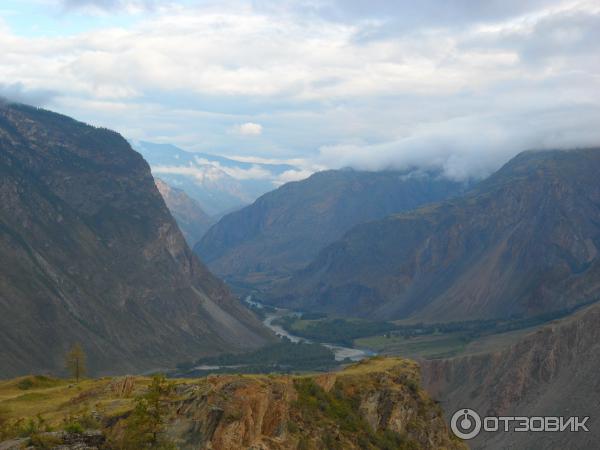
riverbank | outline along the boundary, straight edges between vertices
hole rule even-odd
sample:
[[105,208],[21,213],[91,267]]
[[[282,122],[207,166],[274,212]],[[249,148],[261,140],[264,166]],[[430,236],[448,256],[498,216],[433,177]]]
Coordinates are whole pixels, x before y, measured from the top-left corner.
[[349,361],[356,362],[369,357],[375,356],[377,353],[371,350],[363,348],[344,346],[323,342],[319,342],[295,335],[282,327],[277,321],[285,317],[301,316],[301,313],[285,309],[270,306],[267,308],[261,303],[253,299],[252,296],[247,296],[244,300],[247,304],[255,309],[261,309],[265,310],[263,324],[277,335],[286,338],[295,343],[303,342],[320,344],[331,350],[335,356],[335,360],[339,362],[344,361]]

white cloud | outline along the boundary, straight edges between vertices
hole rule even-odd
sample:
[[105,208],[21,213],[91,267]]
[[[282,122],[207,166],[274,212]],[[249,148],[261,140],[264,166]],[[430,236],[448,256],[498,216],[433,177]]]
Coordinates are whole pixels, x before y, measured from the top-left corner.
[[498,114],[492,115],[465,117],[424,125],[409,135],[394,140],[373,144],[350,143],[322,147],[317,160],[331,168],[358,167],[369,170],[400,169],[415,167],[442,169],[449,178],[461,180],[471,177],[484,177],[496,170],[509,159],[521,151],[531,149],[566,149],[583,146],[592,146],[600,144],[600,131],[593,123],[600,123],[600,107],[590,107],[581,117],[581,110],[565,111],[561,110],[547,111],[541,109],[530,115],[520,116]]
[[213,183],[227,177],[227,175],[216,167],[211,165],[203,166],[173,166],[160,165],[152,167],[152,172],[156,174],[172,174],[189,176],[195,179],[199,184]]
[[[95,28],[75,35],[27,37],[11,31],[8,15],[0,25],[0,87],[26,102],[26,93],[52,93],[42,99],[48,106],[91,123],[114,128],[131,138],[175,143],[188,148],[276,160],[303,160],[302,170],[349,165],[365,169],[408,164],[438,164],[454,176],[482,175],[525,147],[561,145],[587,145],[598,143],[596,131],[600,104],[600,9],[596,1],[544,0],[478,2],[450,1],[439,7],[439,2],[372,2],[330,0],[271,2],[263,0],[252,3],[229,0],[199,2],[194,6],[183,6],[170,2],[155,2],[152,14],[142,14],[129,24]],[[130,0],[67,0],[84,8],[134,10],[152,2]],[[259,179],[270,175],[254,167],[230,175],[240,179]],[[436,7],[436,17],[428,13]]]
[[274,185],[278,186],[288,182],[299,181],[309,177],[315,172],[310,170],[304,169],[300,169],[296,170],[292,169],[284,172],[279,175],[274,181]]
[[247,122],[239,125],[236,125],[233,129],[235,133],[245,136],[257,136],[262,134],[263,128],[261,124],[251,122]]
[[202,166],[211,166],[238,180],[268,180],[273,178],[274,176],[271,172],[258,165],[253,165],[249,168],[245,168],[233,166],[225,166],[216,161],[211,161],[197,157],[195,159],[196,163]]

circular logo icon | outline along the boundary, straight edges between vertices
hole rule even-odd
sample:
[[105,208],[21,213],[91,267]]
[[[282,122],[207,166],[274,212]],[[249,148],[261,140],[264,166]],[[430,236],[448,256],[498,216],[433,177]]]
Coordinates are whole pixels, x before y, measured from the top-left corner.
[[460,409],[454,413],[451,419],[451,428],[454,434],[461,439],[468,440],[472,439],[478,435],[481,429],[482,422],[478,413],[471,409]]

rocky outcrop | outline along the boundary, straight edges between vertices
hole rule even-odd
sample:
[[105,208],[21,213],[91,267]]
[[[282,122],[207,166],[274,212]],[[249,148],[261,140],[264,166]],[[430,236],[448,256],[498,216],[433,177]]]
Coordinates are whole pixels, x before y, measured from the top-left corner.
[[358,364],[338,373],[315,377],[265,376],[242,377],[224,376],[208,378],[205,384],[194,386],[179,385],[177,395],[184,398],[173,406],[177,411],[169,426],[169,434],[182,449],[210,448],[215,449],[295,449],[299,448],[316,449],[377,449],[387,439],[399,448],[439,449],[464,448],[460,442],[451,438],[439,408],[419,387],[418,369],[415,363],[397,359],[376,359]]
[[292,280],[272,292],[273,301],[306,309],[387,319],[408,317],[432,322],[537,315],[584,303],[600,295],[600,185],[597,180],[600,169],[600,148],[582,150],[526,152],[516,157],[495,174],[464,196],[355,227],[340,240],[328,247],[304,270],[296,274]]
[[463,191],[463,184],[444,179],[440,174],[415,171],[397,172],[370,172],[347,170],[318,172],[304,181],[288,183],[262,196],[251,205],[227,215],[211,228],[194,249],[215,273],[238,286],[250,286],[256,289],[287,276],[309,263],[323,247],[342,237],[345,232],[357,224],[381,218],[395,212],[405,211],[425,204],[447,198]]
[[197,201],[188,196],[185,191],[175,188],[158,178],[155,178],[155,183],[167,206],[177,223],[184,236],[189,246],[192,247],[198,242],[213,223],[213,219],[204,212]]
[[2,104],[0,108],[0,361],[0,377],[36,372],[63,371],[65,352],[78,341],[88,355],[88,365],[93,374],[140,371],[172,366],[177,362],[199,356],[260,346],[271,338],[255,317],[231,296],[225,285],[211,274],[190,251],[154,184],[148,165],[118,133],[89,126],[64,116],[31,107]]
[[[36,410],[45,424],[60,428],[66,416],[73,423],[87,423],[92,416],[105,440],[101,447],[108,450],[122,448],[141,448],[138,441],[127,440],[127,434],[138,436],[139,431],[154,434],[164,448],[230,450],[246,449],[279,450],[339,450],[420,449],[426,450],[465,449],[463,444],[451,436],[439,407],[420,386],[418,364],[398,358],[373,358],[350,366],[341,371],[318,375],[215,375],[199,379],[159,381],[163,387],[158,398],[147,377],[87,380],[77,389],[60,380],[52,380],[51,386],[35,384],[27,390],[27,396],[16,401],[15,396],[25,379],[18,379],[0,383],[0,407],[12,406],[8,419],[13,425],[20,418],[24,424],[29,418],[18,414],[32,414],[32,402],[43,396],[47,401]],[[140,411],[148,411],[152,413],[146,418],[152,421],[158,416],[158,426],[150,426],[148,421],[140,420]],[[98,410],[86,411],[86,405],[94,405]],[[124,393],[123,386],[132,387],[131,393]],[[66,433],[57,433],[65,443]],[[35,433],[32,440],[43,434]]]
[[444,360],[422,361],[424,385],[433,397],[439,399],[448,415],[461,408],[471,408],[484,415],[523,416],[590,416],[588,423],[589,433],[482,433],[473,443],[473,448],[491,449],[516,448],[540,449],[555,448],[585,449],[594,447],[600,438],[600,407],[597,394],[600,390],[600,383],[597,375],[600,371],[600,305],[593,305],[578,312],[572,316],[543,327],[506,349],[495,353],[487,353]]

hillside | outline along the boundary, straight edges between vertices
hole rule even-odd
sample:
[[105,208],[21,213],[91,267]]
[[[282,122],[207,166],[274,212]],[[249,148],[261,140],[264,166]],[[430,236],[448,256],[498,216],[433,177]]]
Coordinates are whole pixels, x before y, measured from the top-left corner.
[[495,174],[464,196],[355,227],[340,240],[323,250],[313,262],[290,281],[272,293],[273,301],[301,308],[380,318],[410,318],[415,320],[444,321],[535,315],[563,309],[597,298],[600,294],[600,183],[600,149],[526,152],[514,158]]
[[176,221],[187,243],[191,247],[200,240],[213,223],[213,219],[206,214],[197,202],[186,194],[183,190],[172,187],[159,178],[155,178],[156,185],[164,200],[166,205]]
[[288,275],[311,261],[323,247],[339,238],[354,225],[383,217],[394,212],[408,210],[424,204],[443,199],[461,192],[464,185],[441,178],[438,174],[410,172],[367,172],[348,170],[319,172],[303,181],[288,183],[273,191],[262,196],[251,205],[224,217],[210,229],[194,249],[215,273],[236,285],[256,287]]
[[[397,359],[374,359],[359,363],[340,372],[311,376],[210,376],[206,378],[178,380],[171,383],[155,381],[152,388],[150,379],[140,377],[88,380],[74,386],[65,381],[36,377],[27,377],[0,383],[0,411],[4,410],[5,439],[12,438],[17,430],[14,423],[19,419],[34,419],[32,435],[12,442],[16,445],[53,439],[57,442],[91,440],[103,443],[105,449],[141,448],[139,431],[145,429],[144,410],[137,398],[156,406],[160,419],[157,436],[165,443],[170,443],[181,449],[251,449],[277,450],[358,449],[362,450],[391,449],[465,449],[462,443],[451,437],[438,406],[420,387],[418,366],[413,362]],[[78,428],[93,428],[86,433],[62,434],[60,430]],[[34,430],[41,417],[44,428],[56,430],[52,433]]]
[[589,433],[496,433],[484,434],[468,444],[473,448],[481,449],[527,448],[532,450],[552,448],[587,449],[596,447],[600,439],[599,421],[600,407],[596,393],[600,387],[597,375],[600,370],[600,305],[594,304],[569,317],[551,324],[525,337],[515,344],[502,351],[458,358],[423,362],[422,367],[425,386],[436,399],[440,399],[448,417],[459,408],[469,407],[483,414],[513,416],[591,416],[588,423]]
[[0,377],[36,372],[63,371],[65,351],[77,341],[85,348],[92,373],[99,374],[149,370],[172,365],[193,355],[205,355],[260,346],[270,339],[262,325],[231,296],[224,284],[210,274],[189,249],[157,190],[147,164],[119,134],[108,130],[95,128],[58,114],[25,106],[3,104],[0,108],[0,359]]

